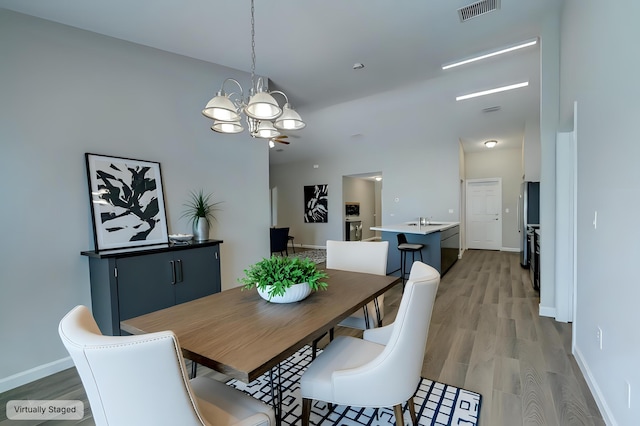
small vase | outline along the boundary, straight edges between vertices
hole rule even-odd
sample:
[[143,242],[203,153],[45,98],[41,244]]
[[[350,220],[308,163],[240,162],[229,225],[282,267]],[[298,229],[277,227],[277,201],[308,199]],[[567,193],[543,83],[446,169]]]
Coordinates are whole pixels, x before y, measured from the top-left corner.
[[193,225],[193,229],[194,239],[197,241],[205,241],[209,239],[209,225],[206,218],[200,217],[196,219]]

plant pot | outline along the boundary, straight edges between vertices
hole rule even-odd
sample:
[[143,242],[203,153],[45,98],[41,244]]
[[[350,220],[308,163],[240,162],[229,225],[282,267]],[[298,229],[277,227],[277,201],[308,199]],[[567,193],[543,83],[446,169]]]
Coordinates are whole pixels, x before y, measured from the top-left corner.
[[301,284],[296,284],[287,289],[284,295],[280,296],[274,296],[269,298],[269,289],[262,290],[256,287],[258,292],[262,298],[270,302],[275,303],[291,303],[300,301],[308,297],[311,292],[310,286],[306,283],[299,283]]
[[200,217],[193,223],[193,229],[194,239],[197,241],[204,241],[209,239],[209,224],[205,218]]

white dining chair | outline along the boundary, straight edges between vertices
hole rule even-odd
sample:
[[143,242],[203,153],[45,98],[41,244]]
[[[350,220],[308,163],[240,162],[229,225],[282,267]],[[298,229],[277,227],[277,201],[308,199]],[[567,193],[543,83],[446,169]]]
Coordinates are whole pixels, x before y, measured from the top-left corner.
[[132,336],[103,336],[88,308],[81,305],[71,310],[61,321],[58,328],[59,334],[74,362],[85,389],[96,425],[168,425],[224,425],[267,426],[275,424],[275,415],[271,407],[244,393],[213,379],[202,376],[189,381],[179,345],[175,333],[168,331]]
[[[388,251],[389,244],[388,241],[340,241],[328,240],[326,244],[326,267],[329,269],[334,269],[380,275],[386,275]],[[370,327],[381,326],[380,322],[384,316],[384,294],[377,297],[377,302],[379,309],[379,318],[377,318],[376,311],[375,302],[368,302],[367,307]],[[342,321],[339,325],[363,330],[367,329],[364,311],[364,309],[358,311]]]
[[421,379],[421,372],[431,315],[440,278],[437,270],[417,260],[412,266],[395,320],[392,324],[379,328],[369,329],[364,332],[363,339],[347,336],[337,336],[311,364],[301,377],[301,393],[303,400],[302,425],[308,426],[312,400],[324,401],[331,404],[364,407],[394,407],[396,425],[403,426],[402,404],[407,403],[413,423],[417,424],[413,398]]

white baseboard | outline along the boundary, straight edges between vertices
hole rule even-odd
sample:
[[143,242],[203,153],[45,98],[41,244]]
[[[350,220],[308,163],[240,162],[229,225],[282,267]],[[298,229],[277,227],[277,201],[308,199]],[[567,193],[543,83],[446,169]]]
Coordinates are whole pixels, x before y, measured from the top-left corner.
[[576,346],[573,354],[589,388],[590,389],[606,425],[613,426],[617,426],[618,424],[615,420],[606,401],[585,360],[579,348]]
[[371,237],[363,240],[364,241],[382,241],[381,238],[382,237],[378,237],[374,236],[375,237]]
[[540,316],[549,317],[555,318],[556,314],[556,308],[554,307],[548,307],[540,305],[539,306],[539,314]]
[[501,251],[510,252],[519,252],[522,251],[518,248],[508,247],[503,247],[502,246]]
[[23,385],[59,372],[72,367],[74,365],[71,357],[68,357],[46,364],[41,365],[31,369],[13,375],[2,379],[0,379],[0,393],[16,388]]
[[326,249],[326,246],[310,245],[305,245],[301,244],[299,247],[303,248],[318,249]]

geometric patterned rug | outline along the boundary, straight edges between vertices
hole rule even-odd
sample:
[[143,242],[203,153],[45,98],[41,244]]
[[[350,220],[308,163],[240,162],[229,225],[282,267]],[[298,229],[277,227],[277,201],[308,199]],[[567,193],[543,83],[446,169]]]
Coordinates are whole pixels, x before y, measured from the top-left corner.
[[[422,378],[414,397],[415,409],[419,425],[435,425],[440,426],[456,425],[477,426],[481,405],[481,394]],[[368,425],[395,425],[395,417],[392,406],[378,409],[346,406],[334,406],[333,410],[329,410],[328,405],[321,401],[313,401],[310,420],[312,425],[347,425],[351,426]],[[306,346],[281,363],[282,403],[282,425],[300,425],[301,407],[301,399],[298,379],[311,361],[311,348]],[[226,383],[237,388],[268,404],[271,404],[270,385],[268,372],[249,384],[236,380],[231,380]],[[405,424],[412,424],[409,413],[404,406]]]

